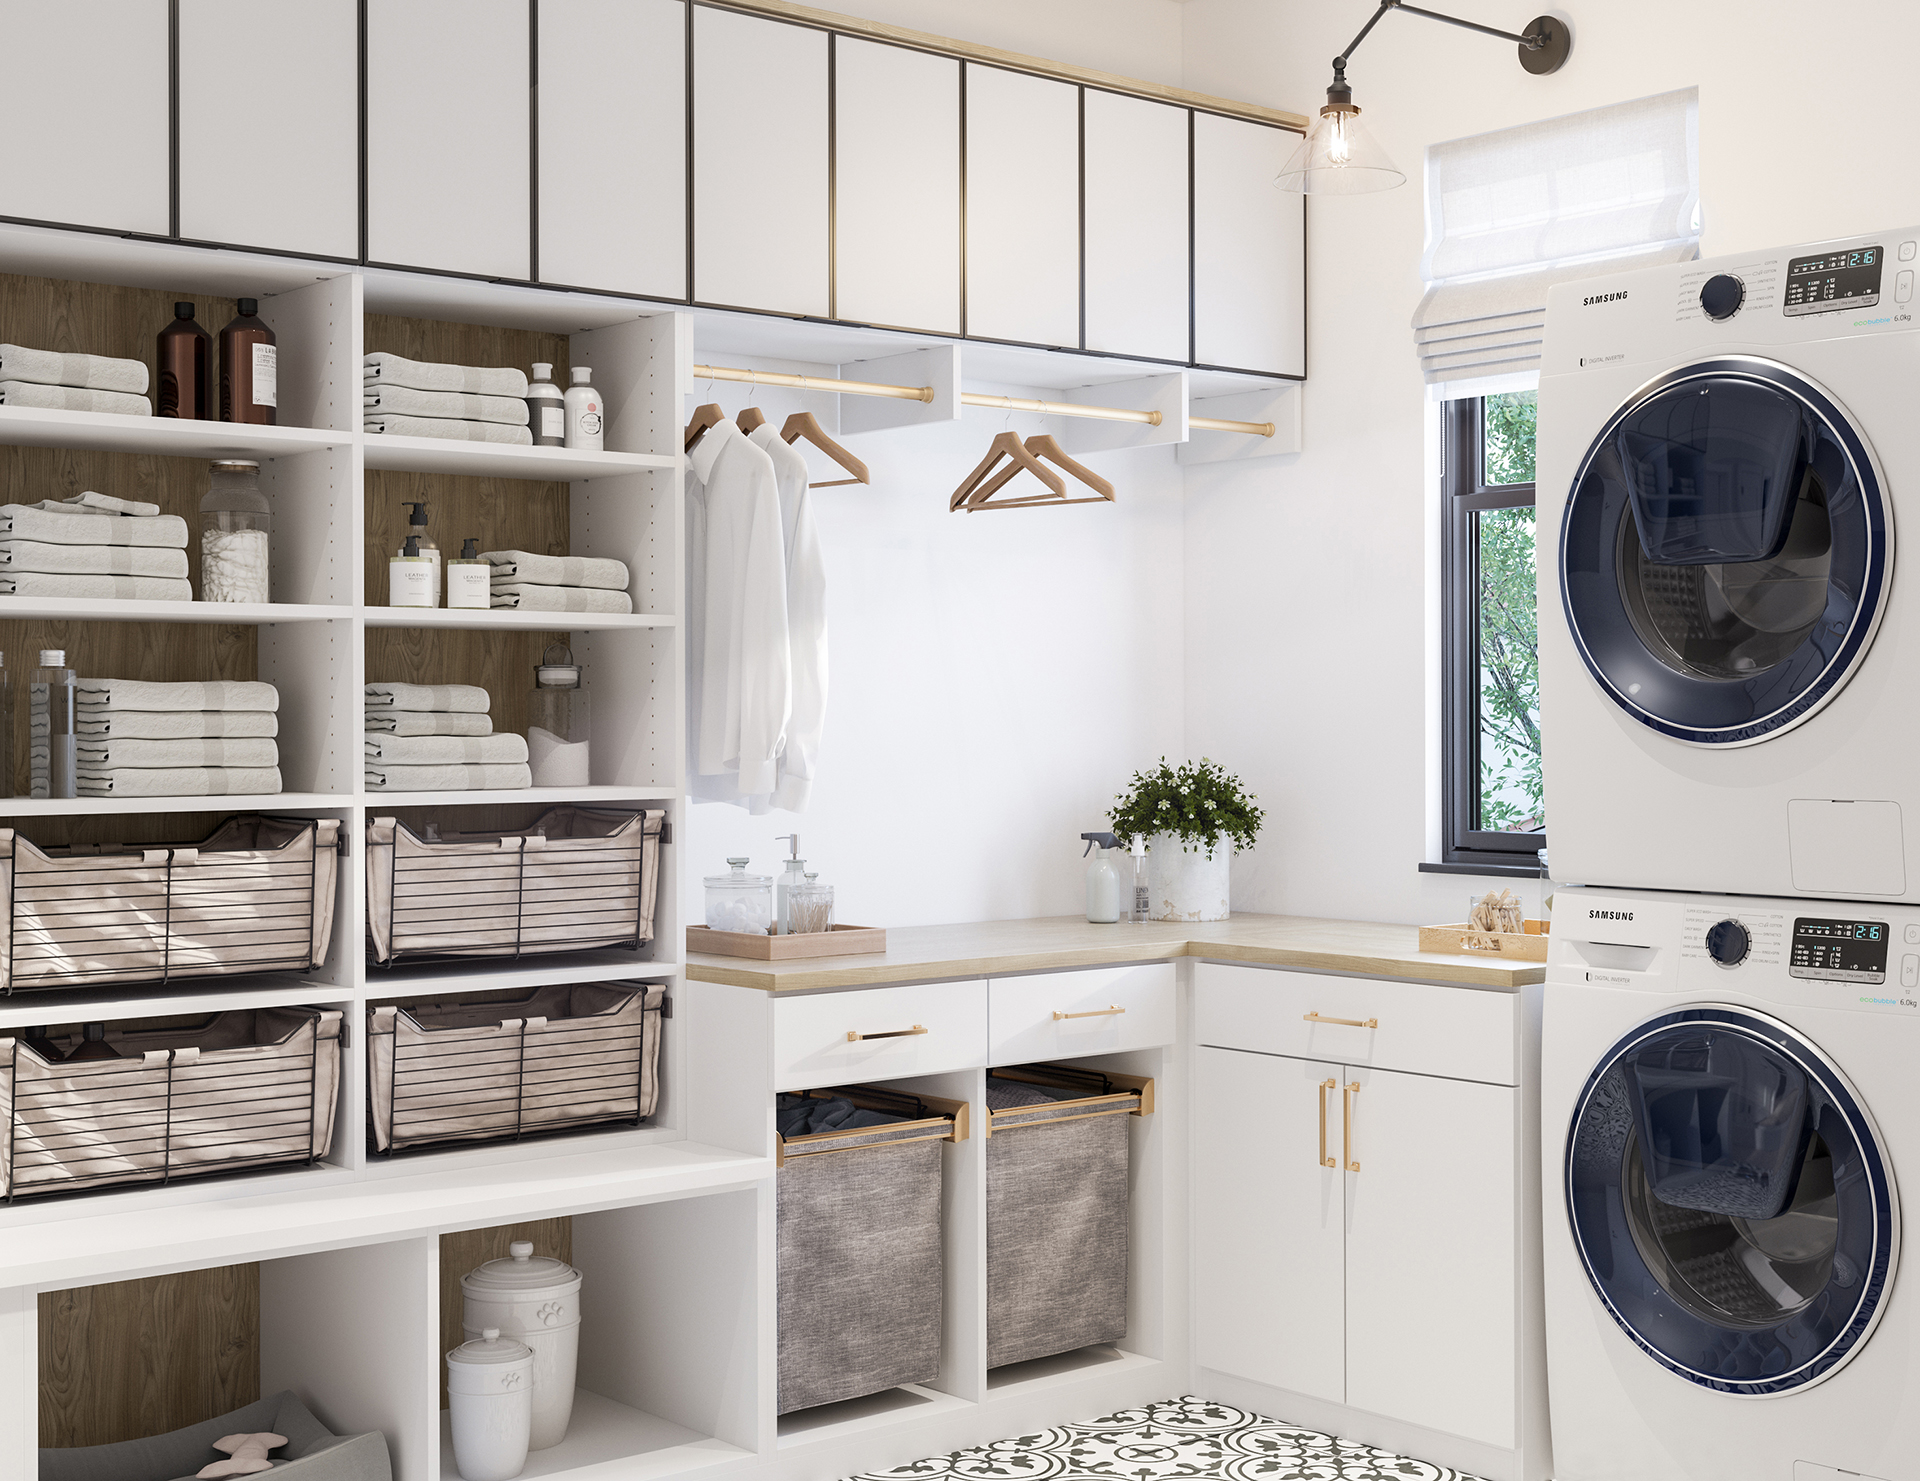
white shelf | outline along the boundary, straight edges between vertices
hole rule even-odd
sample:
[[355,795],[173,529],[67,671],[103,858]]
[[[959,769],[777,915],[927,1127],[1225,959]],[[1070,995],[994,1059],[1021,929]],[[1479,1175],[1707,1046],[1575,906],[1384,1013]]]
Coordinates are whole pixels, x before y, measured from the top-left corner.
[[353,993],[338,986],[285,974],[266,974],[247,977],[184,978],[161,988],[117,985],[99,985],[63,991],[27,991],[0,999],[0,1031],[38,1024],[85,1020],[111,1021],[133,1018],[197,1015],[236,1009],[281,1006],[310,1006],[351,1001]]
[[552,631],[609,630],[677,627],[677,617],[652,613],[608,614],[524,611],[516,609],[474,609],[369,607],[363,609],[367,626],[377,628],[434,628]]
[[144,813],[217,812],[244,813],[248,812],[297,813],[329,812],[353,806],[355,799],[351,794],[280,793],[276,794],[222,794],[209,796],[43,799],[26,797],[0,798],[0,816],[17,817],[111,815]]
[[413,997],[425,993],[459,994],[527,989],[546,985],[621,980],[657,981],[677,976],[682,966],[677,960],[647,959],[632,951],[605,949],[556,955],[491,960],[483,958],[443,959],[414,963],[405,960],[389,969],[368,963],[365,996],[375,1002],[392,997]]
[[83,599],[0,596],[0,618],[40,618],[59,621],[175,622],[243,625],[348,620],[355,614],[353,607],[283,603],[228,603]]
[[465,791],[365,792],[360,800],[370,811],[402,807],[531,803],[557,805],[570,802],[600,805],[639,800],[650,801],[670,798],[678,795],[678,788],[671,783],[616,786],[559,787]]
[[[586,1390],[577,1388],[567,1435],[560,1444],[530,1453],[521,1480],[562,1474],[584,1481],[588,1478],[617,1475],[623,1481],[650,1481],[745,1457],[751,1452]],[[441,1411],[441,1475],[448,1481],[460,1481],[452,1447],[450,1417]]]
[[357,436],[354,432],[83,412],[0,406],[0,445],[54,447],[213,459],[226,458],[263,459],[352,446]]
[[362,434],[367,469],[424,472],[469,476],[562,481],[676,468],[681,461],[677,454],[634,454],[573,449],[478,443],[445,439]]

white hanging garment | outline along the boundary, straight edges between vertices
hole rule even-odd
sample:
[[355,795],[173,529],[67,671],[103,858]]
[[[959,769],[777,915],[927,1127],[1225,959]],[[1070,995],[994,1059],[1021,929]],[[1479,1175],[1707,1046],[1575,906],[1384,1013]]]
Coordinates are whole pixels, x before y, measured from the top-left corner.
[[827,639],[825,570],[809,492],[809,468],[803,455],[780,436],[771,423],[762,423],[748,438],[768,454],[775,467],[780,500],[784,547],[788,627],[792,680],[792,706],[770,806],[794,812],[805,810],[816,778],[827,693]]

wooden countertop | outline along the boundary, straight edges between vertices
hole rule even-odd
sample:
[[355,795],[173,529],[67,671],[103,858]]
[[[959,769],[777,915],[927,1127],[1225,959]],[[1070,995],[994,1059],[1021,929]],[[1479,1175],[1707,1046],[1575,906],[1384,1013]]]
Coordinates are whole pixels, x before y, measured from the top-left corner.
[[1226,922],[1092,925],[1079,916],[889,929],[887,952],[771,962],[704,953],[688,953],[685,974],[692,980],[787,992],[883,985],[1192,957],[1446,983],[1507,992],[1545,980],[1545,965],[1418,952],[1416,926],[1262,915],[1236,915]]

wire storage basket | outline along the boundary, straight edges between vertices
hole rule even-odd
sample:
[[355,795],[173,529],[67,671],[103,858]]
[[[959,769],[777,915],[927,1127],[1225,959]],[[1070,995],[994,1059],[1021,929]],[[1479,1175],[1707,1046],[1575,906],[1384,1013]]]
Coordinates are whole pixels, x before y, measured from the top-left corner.
[[653,939],[660,849],[666,811],[606,810],[567,806],[549,810],[530,828],[515,832],[459,832],[436,828],[426,837],[390,816],[376,817],[368,824],[368,929],[370,958],[381,966],[392,966],[404,958],[453,955],[514,957],[609,947],[637,948]]
[[524,996],[368,1007],[369,1146],[385,1154],[445,1143],[508,1140],[616,1123],[640,1124],[656,1111],[661,1020],[669,1014],[665,986],[621,983],[551,984]]
[[342,1012],[298,1006],[227,1011],[199,1020],[172,1019],[104,1028],[113,1057],[66,1059],[83,1040],[77,1024],[30,1042],[23,1037],[0,1038],[1,1199],[16,1199],[318,1161],[328,1154],[333,1136],[343,1034]]
[[5,993],[153,983],[231,973],[313,970],[327,959],[334,917],[337,862],[342,841],[339,820],[246,815],[230,818],[198,845],[78,844],[42,849],[8,829],[0,829],[0,870],[4,870],[8,902],[3,953]]

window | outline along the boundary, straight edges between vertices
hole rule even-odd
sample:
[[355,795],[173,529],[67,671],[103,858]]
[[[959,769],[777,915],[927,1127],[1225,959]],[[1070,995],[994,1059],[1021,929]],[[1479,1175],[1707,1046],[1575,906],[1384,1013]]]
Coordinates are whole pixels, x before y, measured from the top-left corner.
[[1443,859],[1444,863],[1537,867],[1536,852],[1546,846],[1542,776],[1536,605],[1534,452],[1537,393],[1530,391],[1448,401],[1443,407],[1443,590],[1444,600]]

